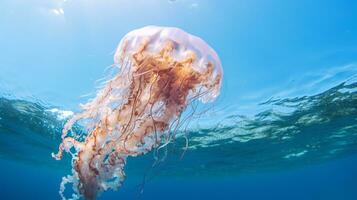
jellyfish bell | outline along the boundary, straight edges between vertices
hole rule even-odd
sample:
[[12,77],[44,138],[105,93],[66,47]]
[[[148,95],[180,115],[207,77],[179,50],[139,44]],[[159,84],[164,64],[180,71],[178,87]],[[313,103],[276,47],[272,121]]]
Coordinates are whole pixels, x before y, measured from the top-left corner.
[[[111,79],[104,86],[91,101],[82,106],[83,111],[73,116],[64,126],[61,143],[57,154],[53,154],[54,158],[61,159],[63,151],[73,154],[72,167],[73,174],[63,178],[60,191],[61,197],[65,199],[63,192],[67,183],[72,183],[75,194],[71,197],[76,198],[81,196],[87,199],[95,199],[100,192],[110,189],[118,189],[125,177],[124,168],[127,156],[136,156],[144,154],[170,140],[172,125],[175,121],[178,125],[182,113],[191,102],[197,99],[205,103],[212,101],[219,95],[222,78],[222,70],[220,61],[214,50],[200,38],[189,34],[178,28],[150,26],[129,32],[121,41],[114,56],[114,62],[119,72]],[[74,132],[72,136],[67,135],[74,123],[84,119],[89,133],[81,140]]]
[[191,68],[197,72],[202,73],[211,65],[212,69],[211,78],[219,80],[216,84],[214,88],[210,88],[210,91],[200,97],[200,100],[205,103],[212,101],[219,95],[222,77],[223,73],[220,60],[216,52],[204,41],[199,37],[189,34],[181,29],[174,27],[147,26],[142,28],[134,30],[125,35],[119,44],[119,45],[114,56],[114,62],[120,66],[123,64],[123,58],[130,58],[141,48],[145,45],[145,51],[153,54],[158,53],[164,49],[162,48],[170,46],[170,57],[176,61],[181,61],[191,57],[193,57]]

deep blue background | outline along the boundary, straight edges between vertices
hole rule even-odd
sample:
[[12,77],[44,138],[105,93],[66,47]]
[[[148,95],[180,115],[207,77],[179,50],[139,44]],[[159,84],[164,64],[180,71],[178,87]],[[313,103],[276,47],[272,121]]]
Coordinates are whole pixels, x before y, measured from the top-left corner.
[[[95,92],[95,81],[104,76],[104,69],[113,63],[113,52],[121,38],[129,31],[147,25],[176,26],[201,37],[217,51],[222,61],[224,72],[224,85],[217,106],[235,105],[246,112],[254,112],[256,108],[248,106],[269,98],[277,92],[282,92],[283,98],[289,94],[289,86],[302,77],[308,77],[305,83],[295,85],[299,88],[298,96],[306,95],[311,89],[320,90],[317,86],[311,87],[307,82],[317,80],[315,74],[332,77],[334,68],[356,63],[357,47],[357,0],[269,0],[135,0],[30,0],[0,0],[0,95],[5,91],[19,98],[35,97],[44,102],[71,110],[78,110],[78,104],[87,101],[79,96]],[[237,177],[170,180],[156,179],[146,185],[142,199],[304,199],[357,199],[357,155],[316,165],[276,172],[262,172],[253,175],[245,174]],[[61,177],[69,173],[42,167],[7,162],[0,159],[0,199],[59,199],[58,191]],[[138,183],[129,176],[122,188],[117,192],[106,192],[101,199],[131,199],[137,196],[138,190],[132,187]]]
[[[116,192],[111,191],[103,194],[100,199],[168,199],[172,200],[181,199],[287,199],[328,199],[335,200],[339,199],[350,200],[355,200],[357,197],[357,154],[346,158],[331,161],[322,164],[303,167],[285,171],[277,172],[268,172],[228,178],[207,178],[188,180],[183,179],[179,180],[162,180],[156,179],[146,184],[143,195],[128,179],[123,188]],[[61,175],[58,171],[54,171],[44,168],[0,161],[2,174],[0,185],[1,199],[54,199],[59,198],[58,191]]]

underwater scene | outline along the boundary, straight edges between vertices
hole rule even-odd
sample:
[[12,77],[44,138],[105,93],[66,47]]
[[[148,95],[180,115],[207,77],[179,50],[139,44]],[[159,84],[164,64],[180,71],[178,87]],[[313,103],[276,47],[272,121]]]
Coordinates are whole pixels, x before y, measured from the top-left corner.
[[0,129],[0,199],[66,199],[101,200],[120,199],[167,200],[195,199],[244,200],[277,199],[312,200],[316,199],[339,200],[357,200],[357,0],[303,0],[297,1],[275,0],[31,0],[0,0]]

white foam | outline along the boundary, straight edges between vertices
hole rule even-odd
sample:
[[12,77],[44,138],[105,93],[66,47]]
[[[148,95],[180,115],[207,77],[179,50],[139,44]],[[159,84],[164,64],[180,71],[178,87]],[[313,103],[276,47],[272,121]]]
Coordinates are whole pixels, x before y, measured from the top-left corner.
[[56,114],[58,119],[61,120],[67,119],[68,118],[74,114],[72,111],[58,110],[60,109],[55,108],[47,110],[48,111]]

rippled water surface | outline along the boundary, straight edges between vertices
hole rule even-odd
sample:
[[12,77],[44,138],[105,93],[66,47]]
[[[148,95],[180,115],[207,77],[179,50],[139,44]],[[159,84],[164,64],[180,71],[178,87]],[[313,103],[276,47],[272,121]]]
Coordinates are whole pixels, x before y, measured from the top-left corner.
[[[66,121],[75,113],[80,111],[78,104],[87,102],[111,75],[109,66],[113,64],[114,51],[120,40],[128,31],[147,25],[176,26],[201,37],[217,51],[221,59],[224,73],[221,95],[215,103],[204,106],[198,104],[199,111],[205,111],[190,119],[188,124],[179,129],[173,142],[164,148],[140,157],[129,158],[126,166],[127,178],[124,186],[115,192],[104,193],[99,199],[349,199],[357,199],[357,157],[357,4],[353,1],[293,1],[273,0],[268,1],[140,0],[135,1],[119,0],[28,0],[2,0],[0,4],[0,117],[0,199],[59,199],[58,190],[61,177],[71,171],[70,156],[66,155],[62,161],[56,161],[51,156],[51,152],[56,152],[61,141],[61,132]],[[73,129],[76,133],[88,134],[82,123],[77,123]]]

